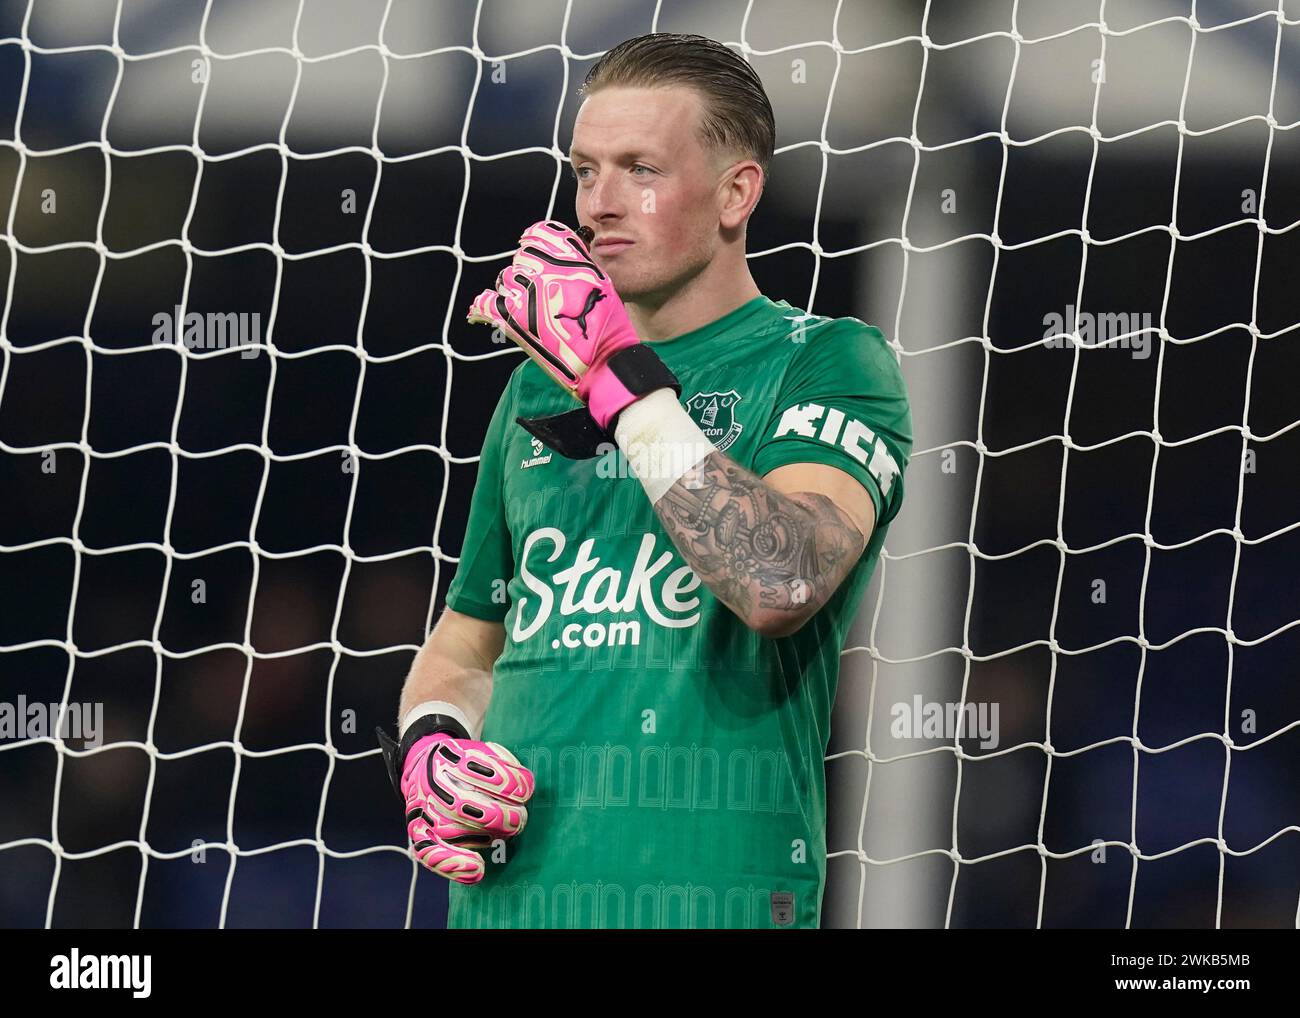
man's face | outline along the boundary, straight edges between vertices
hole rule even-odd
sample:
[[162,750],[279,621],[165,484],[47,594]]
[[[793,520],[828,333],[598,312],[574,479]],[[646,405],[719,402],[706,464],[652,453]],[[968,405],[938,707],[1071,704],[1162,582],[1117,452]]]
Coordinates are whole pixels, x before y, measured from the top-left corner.
[[[593,254],[624,300],[660,303],[709,264],[718,243],[719,183],[726,168],[700,144],[697,131],[702,107],[698,93],[689,88],[638,88],[608,87],[588,97],[580,108],[574,125],[571,161],[577,180],[576,209],[579,223],[594,229]],[[629,246],[602,248],[602,239],[617,237],[633,241]]]

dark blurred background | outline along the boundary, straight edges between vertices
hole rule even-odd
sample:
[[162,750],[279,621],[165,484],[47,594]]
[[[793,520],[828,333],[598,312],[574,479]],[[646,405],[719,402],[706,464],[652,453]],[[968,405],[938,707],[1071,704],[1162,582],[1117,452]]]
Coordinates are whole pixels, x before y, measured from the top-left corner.
[[[1300,253],[1300,13],[1244,3],[1190,4],[1106,4],[1106,34],[1084,4],[1021,4],[1014,40],[1010,2],[855,4],[741,4],[589,2],[567,23],[564,4],[289,2],[69,2],[0,3],[0,277],[6,284],[0,353],[0,699],[104,703],[104,748],[59,753],[51,740],[0,741],[0,924],[8,926],[441,926],[447,888],[407,859],[402,816],[374,747],[373,726],[392,724],[401,683],[454,575],[485,424],[518,356],[462,317],[531,221],[573,217],[573,184],[564,167],[581,77],[606,47],[654,28],[747,43],[777,111],[779,154],[749,233],[752,272],[766,295],[815,312],[878,323],[899,350],[912,397],[915,440],[905,503],[845,654],[827,769],[831,798],[824,926],[1296,926],[1300,881],[1300,461],[1297,257]],[[999,704],[1000,743],[893,737],[889,711],[914,697]],[[267,350],[191,351],[152,342],[155,314],[185,311],[259,313]],[[1152,315],[1147,357],[1122,348],[1044,348],[1044,315],[1080,311]],[[1092,79],[1104,43],[1105,83]]]

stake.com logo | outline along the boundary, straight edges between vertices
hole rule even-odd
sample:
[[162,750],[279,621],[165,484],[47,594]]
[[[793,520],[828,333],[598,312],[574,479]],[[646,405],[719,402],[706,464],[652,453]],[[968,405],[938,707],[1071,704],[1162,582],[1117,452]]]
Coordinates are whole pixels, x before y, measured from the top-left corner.
[[535,574],[530,567],[535,548],[548,564],[561,560],[568,542],[563,532],[550,526],[532,531],[524,541],[519,578],[537,597],[520,596],[511,634],[516,644],[532,638],[546,625],[555,610],[559,588],[558,610],[561,618],[581,614],[589,616],[626,616],[630,618],[568,623],[552,643],[553,649],[640,644],[642,613],[657,625],[675,629],[693,626],[699,621],[700,597],[684,597],[699,586],[700,579],[687,564],[663,573],[676,556],[672,550],[656,555],[656,534],[644,533],[632,571],[626,578],[622,570],[604,565],[595,553],[595,539],[584,539],[571,563],[551,572],[550,581]]

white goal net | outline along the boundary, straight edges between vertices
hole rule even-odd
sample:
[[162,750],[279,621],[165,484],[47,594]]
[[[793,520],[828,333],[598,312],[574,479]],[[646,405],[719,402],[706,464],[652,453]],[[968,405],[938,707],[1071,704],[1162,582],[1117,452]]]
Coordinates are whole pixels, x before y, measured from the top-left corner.
[[0,186],[5,294],[0,323],[0,677],[0,916],[22,926],[431,926],[446,890],[413,863],[371,732],[391,722],[404,672],[438,613],[455,566],[486,420],[519,354],[463,323],[467,302],[494,277],[523,225],[574,214],[566,154],[582,75],[610,45],[648,31],[694,31],[730,44],[759,70],[776,111],[779,151],[748,236],[752,270],[765,294],[821,315],[852,315],[882,327],[908,379],[916,435],[904,502],[843,658],[830,750],[825,926],[1296,926],[1300,921],[1300,686],[1298,342],[1300,319],[1300,9],[1266,0],[936,3],[617,2],[28,0],[0,14]]

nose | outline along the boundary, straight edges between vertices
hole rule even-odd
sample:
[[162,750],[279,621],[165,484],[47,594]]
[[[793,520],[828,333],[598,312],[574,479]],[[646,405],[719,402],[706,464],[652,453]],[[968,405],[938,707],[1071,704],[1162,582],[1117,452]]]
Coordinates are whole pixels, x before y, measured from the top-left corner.
[[586,217],[594,222],[606,222],[623,218],[623,204],[618,192],[616,178],[607,173],[598,176],[586,193]]

